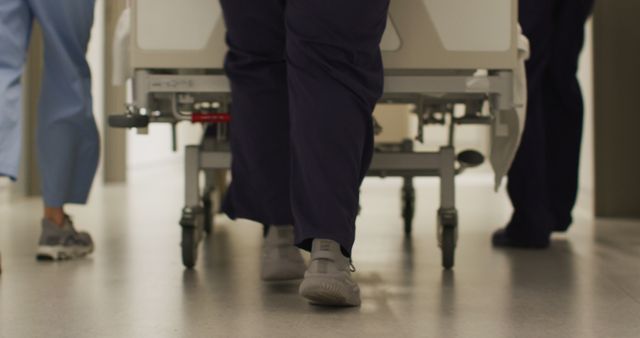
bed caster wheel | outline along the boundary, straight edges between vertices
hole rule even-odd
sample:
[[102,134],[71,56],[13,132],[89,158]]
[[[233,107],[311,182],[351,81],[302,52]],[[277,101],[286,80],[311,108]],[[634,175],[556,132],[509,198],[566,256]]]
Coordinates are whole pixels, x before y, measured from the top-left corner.
[[439,243],[442,253],[442,264],[443,268],[448,270],[453,268],[455,261],[455,251],[457,244],[457,212],[454,210],[448,210],[444,211],[440,210],[438,218],[439,218]]
[[203,198],[204,220],[204,224],[203,228],[206,234],[211,234],[213,230],[214,222],[214,208],[212,200],[210,197],[207,197]]
[[412,233],[413,227],[413,219],[411,218],[404,218],[404,230],[405,236],[410,237]]
[[182,228],[182,240],[181,244],[183,265],[188,269],[192,269],[195,265],[197,260],[197,255],[198,243],[195,228]]
[[146,128],[149,124],[149,116],[137,114],[126,114],[124,115],[109,115],[108,122],[109,126],[116,128]]
[[412,232],[413,219],[415,214],[415,192],[413,188],[408,189],[403,189],[402,208],[402,215],[404,222],[404,232],[406,236],[410,236]]
[[455,260],[455,229],[452,227],[444,227],[442,235],[442,264],[443,268],[448,270],[453,268]]
[[188,269],[192,269],[195,265],[198,257],[198,246],[201,238],[202,226],[202,219],[199,218],[203,216],[201,209],[197,210],[185,207],[180,224],[182,228],[181,249],[183,265]]
[[402,190],[402,215],[404,222],[404,230],[405,236],[410,236],[412,232],[413,219],[415,214],[415,189],[413,185],[413,181],[412,177],[404,177],[404,184]]

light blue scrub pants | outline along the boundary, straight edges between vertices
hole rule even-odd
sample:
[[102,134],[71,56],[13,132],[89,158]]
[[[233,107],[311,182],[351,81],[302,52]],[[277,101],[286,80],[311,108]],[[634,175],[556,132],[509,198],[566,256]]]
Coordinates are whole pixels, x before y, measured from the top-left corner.
[[92,111],[91,84],[91,73],[85,57],[93,21],[94,0],[0,0],[0,176],[8,176],[16,180],[19,168],[22,134],[21,78],[33,21],[37,20],[42,27],[45,47],[43,78],[38,110],[37,143],[38,161],[43,184],[43,194],[45,205],[49,207],[59,207],[67,203],[85,204],[97,167],[99,156],[99,137]]

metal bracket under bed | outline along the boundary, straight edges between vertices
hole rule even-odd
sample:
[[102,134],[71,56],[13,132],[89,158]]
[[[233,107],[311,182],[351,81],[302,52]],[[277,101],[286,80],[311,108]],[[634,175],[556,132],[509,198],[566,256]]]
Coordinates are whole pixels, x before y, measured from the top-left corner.
[[[415,203],[415,190],[413,186],[413,176],[440,176],[440,207],[438,213],[438,243],[442,250],[442,265],[446,270],[453,267],[458,234],[458,215],[455,196],[455,176],[466,168],[480,165],[484,159],[476,152],[465,152],[456,156],[453,140],[453,129],[456,124],[492,124],[492,117],[471,114],[457,119],[451,114],[448,120],[450,131],[448,144],[433,152],[413,152],[413,140],[407,140],[401,144],[380,145],[374,155],[368,176],[398,176],[404,179],[402,190],[404,229],[407,236],[411,234]],[[196,265],[199,243],[206,233],[210,233],[213,227],[214,205],[213,194],[226,188],[226,170],[230,168],[231,156],[226,135],[220,135],[220,128],[205,131],[200,145],[187,145],[185,155],[185,205],[180,223],[183,229],[181,242],[183,263],[188,269]],[[512,72],[502,71],[479,76],[458,73],[388,74],[385,78],[385,94],[381,100],[382,103],[403,103],[412,104],[421,118],[429,106],[451,103],[471,103],[482,105],[482,101],[490,99],[494,110],[509,109],[512,105]],[[149,122],[169,122],[174,124],[189,117],[177,114],[176,102],[156,108],[164,110],[173,110],[172,114],[161,113],[151,108],[141,113],[137,107],[155,107],[154,97],[166,98],[180,94],[204,94],[210,100],[223,103],[218,109],[228,111],[230,91],[227,78],[222,73],[198,74],[182,74],[137,70],[133,87],[135,103],[126,115],[112,116],[109,121],[112,126],[145,128]],[[205,182],[201,189],[200,172],[204,172]],[[446,124],[445,118],[441,118],[437,123]],[[132,123],[132,118],[136,120],[138,124]]]

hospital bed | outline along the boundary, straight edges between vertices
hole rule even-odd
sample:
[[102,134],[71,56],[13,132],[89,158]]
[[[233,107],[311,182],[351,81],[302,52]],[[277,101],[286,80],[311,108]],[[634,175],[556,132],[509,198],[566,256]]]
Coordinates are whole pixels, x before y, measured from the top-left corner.
[[[491,141],[489,158],[495,174],[496,190],[505,175],[515,154],[523,128],[526,100],[524,62],[528,54],[528,42],[519,34],[516,0],[392,0],[387,29],[381,44],[385,67],[385,88],[381,103],[408,104],[418,121],[414,132],[407,132],[410,121],[398,114],[403,134],[397,142],[378,142],[369,175],[382,177],[397,176],[405,178],[402,190],[404,228],[407,235],[411,233],[415,202],[414,176],[438,176],[440,180],[440,207],[437,214],[437,239],[442,252],[442,266],[447,269],[452,268],[458,236],[458,214],[455,195],[455,177],[466,169],[482,164],[485,156],[476,150],[455,151],[454,133],[458,125],[485,125],[490,129]],[[181,246],[183,263],[188,268],[195,266],[200,240],[212,229],[214,217],[213,194],[226,188],[225,174],[230,166],[228,135],[230,88],[222,68],[226,51],[222,13],[217,0],[133,0],[120,18],[114,43],[114,82],[123,83],[128,79],[131,96],[124,113],[110,116],[109,123],[112,127],[137,128],[140,133],[146,133],[149,123],[177,123],[183,121],[203,123],[206,128],[200,144],[187,146],[185,154],[185,200],[180,223],[182,230]],[[415,151],[414,144],[423,140],[424,128],[432,124],[447,126],[449,137],[437,151]],[[376,123],[376,134],[384,135],[387,126]]]

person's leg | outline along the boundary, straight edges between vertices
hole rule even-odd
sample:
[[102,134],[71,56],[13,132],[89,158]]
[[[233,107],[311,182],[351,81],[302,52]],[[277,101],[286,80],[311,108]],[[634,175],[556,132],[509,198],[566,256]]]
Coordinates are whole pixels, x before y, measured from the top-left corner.
[[221,0],[227,28],[227,42],[229,46],[225,69],[232,85],[232,119],[231,123],[232,179],[222,210],[233,219],[244,218],[264,224],[266,229],[261,252],[261,278],[266,281],[297,279],[302,278],[306,267],[299,251],[294,245],[294,234],[290,200],[290,154],[289,119],[285,53],[284,0]]
[[546,149],[547,159],[548,196],[555,219],[554,230],[561,231],[566,231],[572,222],[572,210],[575,204],[578,189],[580,154],[583,124],[583,103],[581,89],[576,76],[580,54],[584,43],[584,27],[593,7],[593,0],[561,1],[556,14],[556,28],[553,39],[553,53],[548,69],[548,79],[545,88],[545,106],[547,137]]
[[99,156],[99,139],[92,109],[91,84],[91,75],[85,55],[87,50],[93,20],[94,0],[66,0],[53,2],[45,0],[29,0],[32,9],[43,30],[45,49],[44,71],[39,106],[39,118],[37,138],[39,163],[43,186],[45,207],[57,209],[58,213],[53,212],[54,217],[58,217],[64,204],[71,203],[85,204],[86,202],[97,167]]
[[[548,245],[550,233],[553,226],[553,218],[550,211],[548,199],[546,169],[546,126],[543,88],[548,85],[548,80],[545,74],[550,60],[551,37],[555,34],[554,19],[554,9],[558,0],[520,0],[520,21],[524,34],[529,38],[531,45],[531,57],[526,65],[529,96],[526,123],[520,147],[508,175],[507,191],[514,207],[514,212],[504,234],[512,240],[524,246],[538,246],[543,247]],[[494,236],[494,244],[501,245]]]
[[[7,176],[14,180],[18,177],[22,134],[21,118],[22,114],[21,88],[20,81],[25,60],[32,23],[32,16],[28,6],[23,0],[5,0],[0,3],[0,139],[0,176]],[[0,265],[0,275],[2,270]]]
[[0,137],[0,176],[7,176],[15,180],[18,176],[22,137],[22,128],[21,119],[22,115],[21,80],[23,67],[25,62],[32,22],[32,14],[25,0],[5,0],[0,3]]
[[41,25],[44,37],[45,53],[44,70],[39,107],[39,120],[37,134],[38,156],[43,186],[43,194],[45,206],[45,217],[42,223],[42,234],[38,249],[38,258],[51,259],[62,259],[83,256],[93,251],[93,243],[88,233],[80,233],[75,230],[69,217],[65,215],[63,208],[65,204],[73,203],[80,204],[86,203],[98,164],[99,154],[99,138],[92,110],[91,85],[91,75],[85,55],[87,50],[93,20],[94,0],[64,0],[52,2],[45,0],[28,0],[34,15]]
[[373,132],[372,111],[383,90],[383,67],[379,45],[386,25],[389,0],[323,0],[288,0],[286,12],[288,77],[289,86],[292,154],[292,204],[299,246],[311,252],[311,261],[299,290],[300,295],[317,305],[359,306],[360,292],[357,282],[351,276],[350,256],[355,237],[355,221],[358,211],[360,186],[370,164],[373,148]]
[[227,27],[227,41],[229,49],[225,64],[226,73],[230,80],[232,89],[231,125],[232,173],[232,180],[223,205],[223,211],[232,218],[245,218],[267,225],[277,225],[294,224],[290,204],[290,155],[288,99],[286,77],[284,16],[285,0],[220,0]]
[[383,90],[383,69],[379,44],[387,21],[388,0],[353,0],[349,1],[333,0],[316,1],[310,0],[288,0],[286,12],[288,73],[292,153],[292,204],[297,234],[297,240],[301,248],[309,250],[313,239],[328,239],[338,242],[346,255],[350,255],[355,236],[355,221],[358,211],[360,185],[369,166],[373,149],[372,111]]

